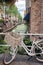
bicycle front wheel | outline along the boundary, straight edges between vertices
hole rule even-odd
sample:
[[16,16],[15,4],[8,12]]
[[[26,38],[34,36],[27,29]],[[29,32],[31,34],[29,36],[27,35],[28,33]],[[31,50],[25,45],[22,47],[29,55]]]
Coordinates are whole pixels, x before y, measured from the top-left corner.
[[39,41],[37,44],[37,48],[35,49],[36,55],[36,59],[41,62],[43,62],[43,40]]
[[8,65],[9,64],[15,59],[17,52],[17,47],[16,47],[11,51],[13,52],[9,52],[5,53],[4,62],[4,64]]

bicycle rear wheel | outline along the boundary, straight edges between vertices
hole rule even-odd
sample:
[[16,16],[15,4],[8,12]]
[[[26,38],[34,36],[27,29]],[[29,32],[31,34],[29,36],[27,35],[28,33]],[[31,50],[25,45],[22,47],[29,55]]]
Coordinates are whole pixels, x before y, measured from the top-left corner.
[[[37,45],[38,46],[35,50],[36,54],[36,59],[41,62],[43,62],[43,40],[42,40],[38,42]],[[39,48],[38,49],[38,47],[39,47]],[[41,48],[41,49],[40,50],[40,48]]]
[[5,53],[4,60],[4,64],[6,64],[6,65],[11,63],[15,58],[18,50],[17,51],[17,47],[15,47],[14,50],[11,51],[13,52],[9,52]]

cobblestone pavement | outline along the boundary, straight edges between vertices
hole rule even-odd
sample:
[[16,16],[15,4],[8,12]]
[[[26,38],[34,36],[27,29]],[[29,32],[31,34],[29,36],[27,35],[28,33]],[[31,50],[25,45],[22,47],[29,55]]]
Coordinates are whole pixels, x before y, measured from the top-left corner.
[[[25,55],[17,55],[16,57],[11,64],[8,65],[43,65],[43,63],[39,62],[33,57],[29,59],[28,60],[29,57]],[[4,64],[3,64],[2,60],[4,59],[0,60],[0,65],[6,65]]]

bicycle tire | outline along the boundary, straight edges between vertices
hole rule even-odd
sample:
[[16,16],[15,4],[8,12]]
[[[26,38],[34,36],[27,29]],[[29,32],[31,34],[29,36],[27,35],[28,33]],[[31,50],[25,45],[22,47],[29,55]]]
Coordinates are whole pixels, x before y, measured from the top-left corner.
[[[39,62],[43,62],[43,44],[43,40],[40,40],[37,44],[41,49],[42,47],[42,50],[38,48],[37,49],[35,52],[36,54],[36,58]],[[40,54],[41,52],[42,54]],[[38,54],[37,55],[37,53],[38,53]]]
[[[4,58],[4,64],[7,65],[11,63],[15,58],[18,50],[17,49],[18,48],[14,48],[16,49],[14,53],[12,56],[11,60],[7,61],[6,62],[7,56],[7,54],[10,54],[8,53],[5,53]],[[11,57],[11,56],[10,55],[10,57]]]

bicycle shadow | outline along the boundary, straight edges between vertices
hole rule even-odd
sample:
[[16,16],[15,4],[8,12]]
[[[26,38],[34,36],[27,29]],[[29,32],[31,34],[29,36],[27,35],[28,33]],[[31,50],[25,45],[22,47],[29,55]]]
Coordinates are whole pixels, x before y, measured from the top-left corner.
[[37,61],[35,57],[30,57],[26,55],[21,55],[17,54],[16,59],[15,57],[14,61],[19,62],[25,62],[30,64],[31,65],[43,65],[43,63],[38,61]]

